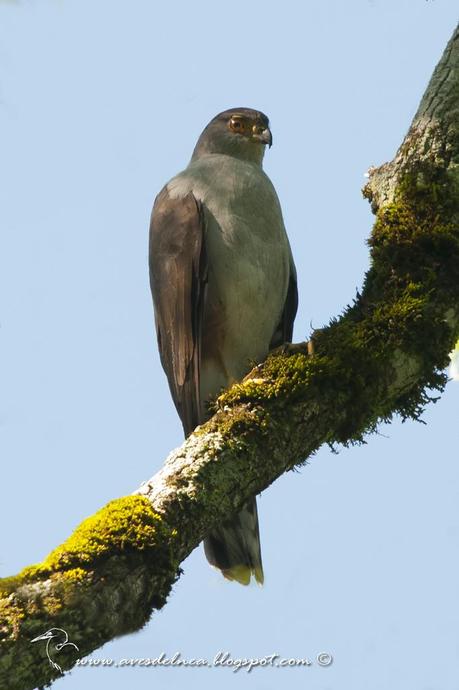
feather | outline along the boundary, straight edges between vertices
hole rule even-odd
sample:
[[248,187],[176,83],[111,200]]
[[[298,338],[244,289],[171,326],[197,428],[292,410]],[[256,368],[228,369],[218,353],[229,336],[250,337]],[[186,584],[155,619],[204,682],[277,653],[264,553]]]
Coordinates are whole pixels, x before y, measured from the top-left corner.
[[165,188],[157,197],[153,209],[150,230],[149,263],[150,269],[150,281],[154,305],[157,336],[161,362],[167,376],[173,399],[187,437],[199,423],[201,414],[200,385],[200,356],[202,329],[202,320],[206,296],[207,262],[204,237],[205,233],[205,224],[202,206],[191,193],[180,199],[171,199]]

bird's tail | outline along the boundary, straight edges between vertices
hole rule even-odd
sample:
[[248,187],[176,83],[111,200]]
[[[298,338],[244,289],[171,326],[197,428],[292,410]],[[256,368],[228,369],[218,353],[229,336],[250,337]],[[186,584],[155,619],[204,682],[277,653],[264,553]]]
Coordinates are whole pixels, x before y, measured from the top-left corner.
[[204,550],[209,563],[221,570],[224,577],[230,580],[235,580],[244,585],[248,585],[253,575],[259,584],[263,584],[264,578],[261,554],[258,519],[256,499],[254,498],[248,501],[239,513],[210,533],[204,540]]

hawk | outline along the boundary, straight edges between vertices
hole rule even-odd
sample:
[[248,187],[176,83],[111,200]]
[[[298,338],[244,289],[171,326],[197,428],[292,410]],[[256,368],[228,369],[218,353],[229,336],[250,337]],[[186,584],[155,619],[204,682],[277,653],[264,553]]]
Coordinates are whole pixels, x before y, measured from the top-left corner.
[[[186,436],[209,417],[207,402],[250,371],[254,362],[262,362],[271,349],[291,340],[298,301],[295,267],[276,191],[262,168],[265,147],[273,144],[268,118],[260,111],[239,107],[227,110],[214,117],[200,135],[188,166],[165,185],[156,198],[151,216],[149,254],[150,278],[159,351],[172,396]],[[239,512],[208,534],[204,541],[205,553],[209,563],[221,570],[227,579],[249,584],[252,574],[260,585],[264,579],[261,555],[256,498],[251,498]]]

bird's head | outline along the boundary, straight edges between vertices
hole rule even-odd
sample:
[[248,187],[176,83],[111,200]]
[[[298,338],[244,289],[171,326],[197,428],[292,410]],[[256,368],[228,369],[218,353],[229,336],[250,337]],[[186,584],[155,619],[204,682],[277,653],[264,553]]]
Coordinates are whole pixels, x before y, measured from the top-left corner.
[[204,155],[212,153],[230,155],[245,160],[261,164],[263,158],[265,146],[272,146],[272,136],[269,126],[269,120],[262,112],[247,108],[239,107],[227,110],[214,117],[206,127],[199,138],[193,153],[192,160]]
[[48,640],[59,637],[67,638],[67,634],[63,629],[57,628],[52,628],[47,631],[31,640],[32,643],[44,640]]

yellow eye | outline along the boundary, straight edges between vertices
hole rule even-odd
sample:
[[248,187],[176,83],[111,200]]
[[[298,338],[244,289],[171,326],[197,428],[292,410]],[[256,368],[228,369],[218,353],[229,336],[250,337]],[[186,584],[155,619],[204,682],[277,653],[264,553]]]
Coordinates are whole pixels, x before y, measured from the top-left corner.
[[233,131],[240,133],[244,132],[245,128],[245,124],[243,120],[237,117],[232,117],[229,122],[230,129]]

